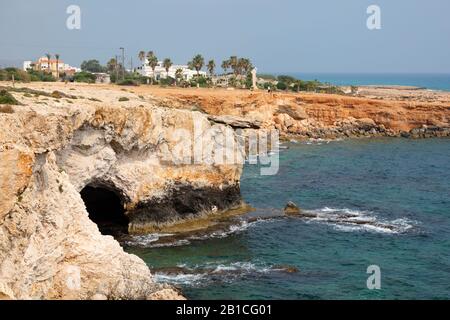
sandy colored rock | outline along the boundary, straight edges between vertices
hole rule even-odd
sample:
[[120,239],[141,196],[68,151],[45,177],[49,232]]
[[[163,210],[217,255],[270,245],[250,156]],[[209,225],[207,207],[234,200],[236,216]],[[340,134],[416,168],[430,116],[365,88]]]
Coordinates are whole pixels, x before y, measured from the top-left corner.
[[163,289],[153,293],[149,296],[149,300],[185,300],[187,299],[183,296],[177,291],[173,289]]
[[191,108],[195,106],[212,115],[230,115],[250,119],[256,119],[262,123],[261,127],[265,129],[279,129],[282,136],[290,136],[294,135],[300,138],[329,138],[371,136],[400,136],[402,132],[407,132],[425,126],[435,126],[441,130],[435,131],[430,130],[423,136],[450,136],[450,93],[399,87],[360,87],[358,96],[309,93],[289,93],[279,92],[272,94],[264,92],[252,92],[241,90],[230,91],[217,89],[178,89],[150,88],[142,86],[137,89],[141,93],[152,94],[161,104],[173,108]]
[[[90,220],[80,193],[85,186],[96,186],[117,192],[130,219],[129,230],[145,231],[146,227],[164,223],[173,223],[195,215],[226,209],[241,204],[239,181],[243,163],[236,162],[224,163],[215,161],[221,152],[233,147],[240,151],[240,145],[224,145],[223,140],[227,135],[234,137],[235,133],[230,127],[220,124],[211,124],[203,113],[185,110],[169,109],[155,106],[152,98],[144,99],[133,93],[107,87],[36,83],[23,85],[25,89],[42,90],[50,94],[56,90],[62,93],[57,99],[43,95],[26,95],[22,92],[11,92],[23,105],[12,107],[13,112],[0,114],[0,299],[145,299],[149,298],[168,299],[182,298],[180,294],[167,287],[154,283],[149,268],[138,256],[125,253],[117,241],[110,236],[103,236],[95,223]],[[185,162],[184,154],[177,154],[181,128],[183,135],[210,147],[212,154],[201,154],[197,163]],[[128,101],[118,102],[123,95]]]
[[284,209],[284,213],[289,216],[296,216],[300,215],[301,211],[301,210],[294,202],[290,201],[286,204],[286,205]]

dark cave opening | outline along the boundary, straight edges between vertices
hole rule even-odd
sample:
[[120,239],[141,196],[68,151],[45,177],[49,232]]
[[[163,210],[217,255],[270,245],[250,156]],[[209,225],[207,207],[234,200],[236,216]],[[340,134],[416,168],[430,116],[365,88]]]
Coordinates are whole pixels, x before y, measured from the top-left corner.
[[115,236],[128,233],[128,225],[129,221],[127,217],[121,200],[117,193],[107,188],[101,187],[86,186],[80,193],[89,214],[89,218],[98,225],[99,229],[102,234]]

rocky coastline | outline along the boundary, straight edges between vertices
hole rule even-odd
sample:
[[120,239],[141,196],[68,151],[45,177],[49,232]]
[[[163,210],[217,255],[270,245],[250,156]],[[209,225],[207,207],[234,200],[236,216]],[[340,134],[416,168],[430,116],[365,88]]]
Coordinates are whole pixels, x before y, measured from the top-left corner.
[[361,87],[357,95],[346,95],[303,93],[269,93],[262,91],[249,92],[245,91],[206,90],[152,89],[148,92],[154,96],[158,104],[174,108],[201,110],[208,115],[211,121],[227,124],[235,128],[250,129],[279,130],[281,139],[330,139],[380,137],[402,137],[415,139],[450,136],[450,93],[426,90],[417,88],[385,86],[373,87]]
[[[12,95],[19,103],[15,105],[1,105],[0,115],[0,299],[183,299],[182,294],[173,287],[156,283],[146,264],[136,256],[125,253],[118,241],[104,232],[114,224],[135,235],[166,231],[180,232],[227,225],[221,219],[251,211],[241,199],[240,183],[243,161],[220,161],[229,154],[242,160],[245,155],[245,148],[238,136],[277,129],[282,139],[330,139],[384,137],[426,138],[450,136],[450,94],[430,95],[425,98],[407,99],[395,95],[375,96],[373,90],[366,96],[342,96],[322,94],[298,94],[196,89],[164,89],[145,86],[131,87],[53,83],[16,84],[2,83],[1,87]],[[317,214],[306,213],[292,204],[288,209],[290,215],[317,218]],[[116,215],[114,219],[97,212],[104,204]],[[195,156],[197,145],[206,147],[212,154]],[[346,217],[345,223],[353,223],[352,217]],[[95,203],[96,198],[103,199],[103,203]],[[189,148],[180,150],[180,144]]]
[[[221,212],[241,205],[239,182],[243,163],[220,163],[207,158],[191,164],[177,159],[180,137],[195,135],[195,142],[209,147],[215,156],[223,148],[221,138],[228,137],[234,138],[234,130],[222,124],[211,124],[205,116],[198,112],[163,108],[130,92],[71,87],[56,88],[45,84],[40,87],[6,87],[21,104],[9,106],[8,111],[0,113],[0,299],[182,299],[182,295],[173,287],[155,283],[147,265],[136,256],[125,253],[119,242],[103,231],[122,223],[130,234],[148,232],[150,227],[175,224],[188,218]],[[112,217],[104,215],[105,207]],[[102,203],[96,203],[96,199],[103,199]]]

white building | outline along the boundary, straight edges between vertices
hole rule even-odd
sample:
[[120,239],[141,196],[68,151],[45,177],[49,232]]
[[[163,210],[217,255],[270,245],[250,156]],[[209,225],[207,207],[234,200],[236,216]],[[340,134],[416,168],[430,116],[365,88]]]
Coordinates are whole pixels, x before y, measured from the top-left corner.
[[[196,76],[198,71],[189,69],[187,65],[172,65],[169,69],[168,74],[164,66],[162,61],[158,61],[158,63],[154,71],[156,80],[167,78],[167,75],[172,78],[175,78],[175,75],[178,69],[182,70],[183,79],[187,81],[191,80],[195,76]],[[148,60],[146,59],[143,65],[136,70],[142,75],[151,78],[154,76],[152,68],[148,64]],[[202,70],[198,73],[202,76],[206,76],[208,74]]]
[[24,61],[23,64],[23,70],[26,71],[29,69],[32,69],[32,66],[33,62],[31,61]]

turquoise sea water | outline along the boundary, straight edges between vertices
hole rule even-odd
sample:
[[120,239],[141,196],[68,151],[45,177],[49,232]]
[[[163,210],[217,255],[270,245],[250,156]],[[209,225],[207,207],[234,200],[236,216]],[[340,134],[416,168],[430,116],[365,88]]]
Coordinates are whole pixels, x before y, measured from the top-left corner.
[[[177,245],[167,247],[133,246],[126,249],[140,256],[156,271],[156,280],[180,285],[187,297],[193,299],[450,299],[450,139],[410,140],[393,138],[309,143],[288,143],[289,149],[280,153],[280,170],[277,176],[260,176],[258,166],[245,166],[242,182],[242,193],[245,200],[257,209],[255,213],[278,212],[289,200],[294,201],[305,210],[320,215],[315,219],[281,218],[249,223],[244,222],[231,226],[228,232],[218,233],[205,238],[180,241]],[[366,286],[368,276],[366,272],[369,265],[378,265],[381,269],[381,290],[370,291]],[[369,222],[369,224],[346,223],[342,217]],[[173,267],[182,268],[190,273],[163,272]],[[282,266],[298,267],[298,272],[286,273]]]
[[337,85],[390,85],[413,86],[435,90],[450,91],[450,74],[381,74],[383,73],[376,74],[358,73],[360,74],[330,73],[287,73],[290,75],[303,80],[318,80],[325,83],[331,83]]

